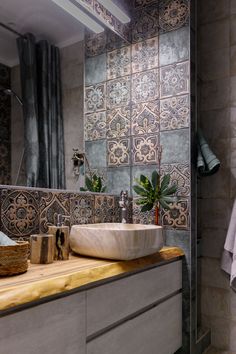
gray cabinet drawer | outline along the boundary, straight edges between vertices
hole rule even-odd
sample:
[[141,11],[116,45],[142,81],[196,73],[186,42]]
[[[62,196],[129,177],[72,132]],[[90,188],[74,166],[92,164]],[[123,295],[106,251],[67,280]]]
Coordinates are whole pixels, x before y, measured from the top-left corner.
[[87,291],[87,337],[103,329],[132,314],[182,288],[182,261],[177,261],[172,263],[171,263],[148,270],[98,287]]
[[80,293],[56,300],[14,313],[0,318],[0,354],[76,354],[85,354],[86,348],[85,297],[85,293]]
[[178,294],[167,300],[148,311],[114,328],[102,335],[87,343],[87,354],[158,354],[172,354],[180,348],[182,344],[182,298],[181,294]]

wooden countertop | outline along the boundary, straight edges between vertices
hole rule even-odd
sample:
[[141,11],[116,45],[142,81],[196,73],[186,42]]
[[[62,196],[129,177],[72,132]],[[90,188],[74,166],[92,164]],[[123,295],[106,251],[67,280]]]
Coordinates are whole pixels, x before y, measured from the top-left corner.
[[42,265],[30,264],[27,272],[20,275],[8,277],[0,277],[0,312],[7,309],[41,299],[50,296],[65,292],[88,284],[120,275],[144,269],[165,261],[171,261],[184,255],[183,251],[179,248],[175,247],[166,247],[159,252],[149,256],[130,261],[115,261],[96,259],[72,255],[68,261],[57,261],[47,265]]

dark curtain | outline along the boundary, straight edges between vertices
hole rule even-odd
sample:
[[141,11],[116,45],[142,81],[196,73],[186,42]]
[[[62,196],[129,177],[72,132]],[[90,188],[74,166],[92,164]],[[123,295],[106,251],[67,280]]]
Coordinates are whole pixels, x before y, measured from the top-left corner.
[[46,40],[35,43],[35,39],[32,34],[28,34],[23,38],[18,38],[17,42],[20,61],[22,92],[24,114],[25,134],[25,158],[26,164],[27,186],[32,186],[48,188],[56,188],[61,189],[65,188],[64,146],[64,134],[62,110],[61,84],[60,77],[60,62],[59,49],[51,45]]

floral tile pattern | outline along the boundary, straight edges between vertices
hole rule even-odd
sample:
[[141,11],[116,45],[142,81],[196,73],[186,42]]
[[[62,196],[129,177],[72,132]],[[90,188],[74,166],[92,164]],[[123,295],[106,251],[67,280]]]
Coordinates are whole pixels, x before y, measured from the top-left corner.
[[122,38],[118,36],[115,32],[108,30],[107,33],[107,45],[106,47],[107,51],[110,51],[127,46],[127,41],[122,39]]
[[158,7],[155,3],[153,6],[144,7],[141,9],[137,9],[134,13],[134,15],[132,25],[132,41],[133,43],[145,40],[146,39],[154,37],[158,35],[159,29],[159,12]]
[[187,24],[189,19],[189,1],[187,0],[160,0],[159,13],[160,11],[159,18],[159,23],[161,33],[165,32],[175,30]]
[[86,33],[85,38],[85,55],[88,57],[90,57],[98,55],[104,53],[106,50],[106,43],[107,39],[106,37],[106,33],[105,31],[102,33],[97,34],[91,33]]
[[102,84],[98,84],[94,86],[90,86],[85,88],[85,113],[89,113],[97,111],[105,110],[106,108],[106,98],[105,100],[106,94],[105,85],[103,82]]
[[40,192],[40,203],[39,207],[40,217],[40,232],[46,233],[48,230],[48,224],[55,224],[55,214],[60,214],[69,216],[70,214],[70,194],[68,193],[58,192],[60,193],[54,192]]
[[152,164],[157,163],[158,157],[158,139],[157,135],[145,135],[147,136],[143,136],[133,137],[133,141],[132,158],[133,165],[137,165]]
[[189,95],[183,95],[185,96],[180,96],[168,98],[160,101],[160,129],[161,131],[166,130],[178,129],[182,128],[189,127],[190,111]]
[[88,141],[92,140],[92,141],[106,138],[106,111],[101,111],[103,112],[95,112],[91,114],[85,114],[85,140]]
[[114,79],[123,76],[129,75],[131,72],[131,50],[130,46],[127,46],[107,53],[107,79]]
[[154,209],[150,211],[146,212],[141,212],[141,208],[140,206],[136,204],[135,199],[133,201],[133,223],[142,224],[154,224],[154,217],[155,217],[154,213]]
[[38,212],[39,204],[39,194],[37,191],[29,190],[29,191],[17,189],[3,189],[1,192],[1,230],[9,236],[15,238],[22,237],[25,239],[29,238],[30,235],[39,232],[39,216]]
[[188,197],[190,194],[190,169],[188,164],[187,163],[183,164],[178,163],[180,164],[163,164],[161,167],[161,175],[168,174],[170,174],[171,178],[171,183],[175,183],[178,187],[176,194],[178,196],[184,197]]
[[108,140],[107,143],[108,165],[109,167],[116,166],[121,166],[130,165],[130,139],[128,138],[124,138],[122,139],[118,139]]
[[115,197],[113,196],[99,195],[95,195],[95,223],[109,222],[113,222],[114,218],[115,204]]
[[177,95],[189,93],[189,66],[188,62],[183,62],[185,63],[181,63],[173,65],[162,67],[160,70],[160,94],[161,98],[163,98]]
[[158,0],[134,0],[134,7],[137,8],[144,7],[150,5],[154,3],[158,3]]
[[132,135],[136,135],[134,136],[152,133],[157,133],[159,130],[159,100],[155,100],[155,101],[144,103],[142,103],[132,106]]
[[130,135],[130,111],[129,107],[122,107],[120,108],[116,108],[112,110],[107,111],[107,137],[110,138],[120,138],[125,137]]
[[132,73],[134,73],[151,69],[158,67],[159,63],[158,48],[158,37],[156,37],[140,42],[136,43],[132,45]]
[[79,194],[72,194],[70,198],[70,217],[71,215],[70,225],[81,224],[94,223],[94,196],[90,195],[90,196]]
[[125,106],[129,105],[131,92],[130,91],[130,76],[126,76],[119,79],[111,80],[107,82],[107,108],[110,109],[117,107]]
[[143,72],[142,73],[134,74],[132,80],[132,101],[135,105],[135,103],[151,101],[156,99],[159,98],[159,76],[157,68],[152,70]]
[[188,201],[186,200],[180,200],[176,202],[174,202],[169,204],[170,209],[168,210],[162,210],[161,213],[161,224],[166,227],[168,228],[181,229],[188,229],[189,225],[189,218]]

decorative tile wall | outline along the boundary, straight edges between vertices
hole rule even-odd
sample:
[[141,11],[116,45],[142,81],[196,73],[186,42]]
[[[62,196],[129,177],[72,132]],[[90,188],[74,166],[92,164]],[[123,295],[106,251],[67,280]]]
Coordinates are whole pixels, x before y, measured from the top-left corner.
[[[118,193],[122,190],[128,190],[130,195],[134,195],[133,208],[133,223],[152,223],[154,219],[153,212],[141,213],[140,208],[135,201],[136,196],[132,190],[133,180],[143,174],[150,177],[153,170],[157,169],[163,174],[170,173],[172,182],[178,183],[178,190],[169,210],[160,212],[160,219],[165,229],[167,244],[184,246],[187,259],[186,263],[187,273],[185,281],[184,300],[184,353],[190,353],[190,332],[194,326],[190,321],[190,285],[194,289],[194,282],[190,283],[189,279],[195,278],[190,273],[190,259],[192,250],[191,239],[191,222],[190,183],[191,179],[190,128],[190,28],[189,24],[190,8],[190,0],[132,0],[133,6],[131,26],[132,40],[128,43],[116,38],[108,32],[91,45],[86,43],[87,53],[85,68],[85,80],[88,90],[91,83],[90,77],[99,77],[95,72],[92,76],[89,67],[89,61],[94,63],[91,67],[102,73],[100,79],[95,85],[104,85],[106,92],[106,136],[97,133],[98,129],[96,124],[96,137],[93,138],[91,123],[86,136],[87,144],[96,144],[99,138],[106,150],[106,162],[101,154],[97,155],[107,172],[107,191]],[[162,158],[160,167],[158,156],[162,145]],[[98,162],[93,158],[91,167],[96,169]],[[96,211],[95,218],[99,219],[101,211]],[[105,59],[105,65],[101,63],[101,55]],[[112,216],[106,216],[105,220],[112,220]],[[180,234],[186,236],[182,239],[177,238]],[[167,235],[177,235],[171,238]],[[109,206],[112,211],[114,206]],[[106,66],[106,74],[103,73]],[[90,145],[89,155],[92,149]]]
[[[6,185],[11,183],[11,124],[11,97],[7,95],[0,91],[0,125],[1,129],[0,134],[0,184],[6,184]],[[0,84],[4,87],[10,87],[10,68],[0,63]]]
[[[55,214],[61,214],[71,217],[67,225],[71,226],[75,224],[79,224],[109,222],[120,222],[120,208],[118,203],[119,197],[114,195],[90,193],[83,193],[79,192],[69,193],[67,191],[30,188],[17,188],[10,186],[7,188],[1,185],[0,190],[0,195],[1,217],[0,230],[7,234],[10,238],[17,239],[22,238],[28,241],[30,235],[37,233],[47,233],[49,225],[55,224]],[[133,206],[130,200],[130,208]]]

